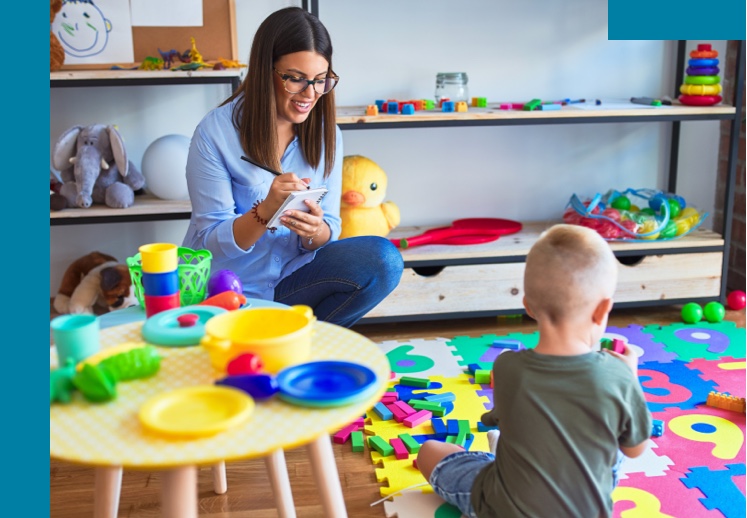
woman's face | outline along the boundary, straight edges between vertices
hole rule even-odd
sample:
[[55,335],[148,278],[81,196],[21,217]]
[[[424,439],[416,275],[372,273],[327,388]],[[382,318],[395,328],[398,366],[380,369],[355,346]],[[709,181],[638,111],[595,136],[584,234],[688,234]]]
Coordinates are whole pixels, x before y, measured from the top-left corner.
[[277,116],[280,123],[300,124],[306,120],[310,112],[321,96],[320,94],[316,93],[313,86],[309,85],[302,92],[294,94],[287,92],[302,88],[309,83],[287,79],[284,87],[282,76],[311,80],[324,78],[328,75],[329,64],[323,56],[315,52],[307,51],[302,51],[284,55],[276,61],[275,68],[277,72],[273,72],[277,109]]

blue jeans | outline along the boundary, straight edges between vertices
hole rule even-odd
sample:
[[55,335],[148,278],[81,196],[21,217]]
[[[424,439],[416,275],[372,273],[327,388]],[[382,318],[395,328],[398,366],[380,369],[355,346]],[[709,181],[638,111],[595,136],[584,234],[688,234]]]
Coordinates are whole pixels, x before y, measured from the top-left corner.
[[348,238],[330,243],[318,250],[314,259],[281,281],[275,289],[275,301],[289,305],[303,304],[312,307],[315,315],[319,320],[346,327],[352,326],[397,287],[403,273],[403,259],[397,248],[387,239],[375,236],[361,236]]
[[448,503],[457,507],[467,518],[478,518],[471,503],[472,486],[479,472],[488,465],[494,463],[495,459],[493,454],[480,451],[463,451],[450,454],[443,458],[432,471],[429,481],[435,493]]

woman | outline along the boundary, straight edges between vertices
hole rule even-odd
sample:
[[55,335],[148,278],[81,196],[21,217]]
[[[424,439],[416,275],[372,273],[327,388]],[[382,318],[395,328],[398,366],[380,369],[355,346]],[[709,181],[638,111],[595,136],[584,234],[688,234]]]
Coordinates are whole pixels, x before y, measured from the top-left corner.
[[[349,328],[394,289],[402,276],[403,262],[398,250],[386,239],[369,235],[339,240],[342,157],[342,136],[335,122],[334,88],[339,79],[332,69],[332,46],[327,30],[316,17],[295,6],[274,12],[259,26],[251,48],[248,75],[234,94],[199,123],[191,142],[186,173],[193,213],[183,246],[212,251],[212,270],[228,269],[240,276],[246,296],[291,304],[311,305],[317,318]],[[308,212],[288,211],[275,231],[266,229],[266,224],[290,192],[323,186],[330,190],[319,205],[307,200]]]

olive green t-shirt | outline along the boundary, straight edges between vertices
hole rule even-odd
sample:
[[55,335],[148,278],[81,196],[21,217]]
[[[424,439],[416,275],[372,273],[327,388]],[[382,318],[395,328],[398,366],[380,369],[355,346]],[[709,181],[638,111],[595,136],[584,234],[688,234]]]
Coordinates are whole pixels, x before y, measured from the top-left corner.
[[616,462],[619,446],[636,446],[650,437],[652,423],[639,382],[626,364],[611,355],[596,352],[575,356],[554,356],[539,354],[531,350],[502,353],[494,363],[494,408],[482,416],[483,424],[499,426],[501,433],[494,462],[479,473],[473,485],[471,499],[478,517],[502,518],[515,516],[593,518],[610,516],[612,511],[611,493],[613,489],[612,467]]

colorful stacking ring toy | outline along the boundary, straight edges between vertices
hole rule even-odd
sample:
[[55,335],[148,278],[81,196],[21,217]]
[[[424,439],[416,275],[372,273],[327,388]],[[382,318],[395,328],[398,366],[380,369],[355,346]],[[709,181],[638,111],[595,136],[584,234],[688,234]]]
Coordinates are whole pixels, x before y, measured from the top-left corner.
[[722,97],[719,95],[680,95],[679,100],[682,104],[694,106],[709,106],[720,103],[722,101]]
[[719,84],[720,80],[719,76],[711,75],[688,75],[684,81],[685,84],[702,85],[708,85]]
[[712,50],[694,50],[690,52],[690,58],[714,58],[718,57],[718,51]]
[[684,84],[680,86],[680,93],[687,95],[716,95],[720,94],[722,90],[722,86],[719,84],[710,85],[688,84]]
[[714,67],[688,67],[686,70],[686,74],[694,76],[698,76],[715,75],[719,74],[720,70],[718,67],[712,66]]
[[702,66],[700,67],[711,66],[716,66],[720,63],[718,59],[688,59],[688,65],[695,67]]

